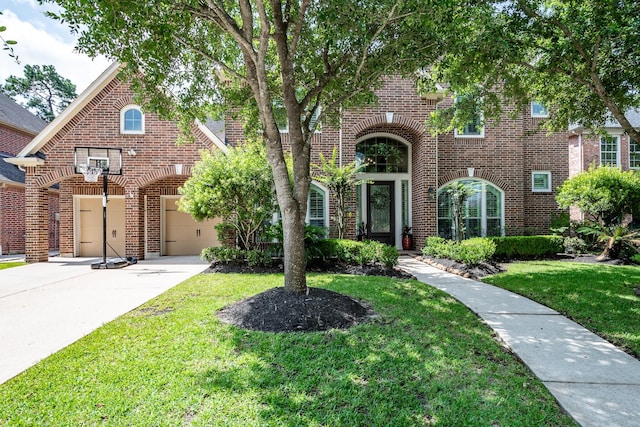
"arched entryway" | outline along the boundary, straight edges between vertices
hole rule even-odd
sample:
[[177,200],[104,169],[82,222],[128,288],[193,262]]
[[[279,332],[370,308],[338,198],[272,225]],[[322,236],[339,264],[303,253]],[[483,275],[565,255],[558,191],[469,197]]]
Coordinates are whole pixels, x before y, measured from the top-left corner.
[[358,186],[356,197],[357,204],[356,213],[356,219],[359,230],[366,232],[368,238],[399,247],[402,227],[411,225],[411,198],[410,194],[411,182],[411,146],[407,141],[400,137],[390,134],[381,133],[368,135],[359,140],[356,145],[356,163],[363,166],[358,178],[367,182]]

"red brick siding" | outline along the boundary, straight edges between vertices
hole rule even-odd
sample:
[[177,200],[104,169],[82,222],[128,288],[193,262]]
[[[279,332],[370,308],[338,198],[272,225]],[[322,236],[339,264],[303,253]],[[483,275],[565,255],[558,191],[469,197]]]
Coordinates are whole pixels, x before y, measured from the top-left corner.
[[16,155],[33,139],[35,135],[31,134],[0,124],[0,152],[7,153],[7,154]]
[[[47,187],[56,182],[60,182],[60,250],[62,255],[72,256],[74,252],[73,196],[85,194],[102,195],[102,183],[85,183],[81,175],[74,174],[74,147],[110,147],[122,149],[122,176],[109,176],[108,190],[110,195],[125,195],[126,225],[127,238],[126,247],[126,256],[135,256],[141,259],[145,257],[145,243],[150,253],[159,251],[159,224],[158,197],[162,194],[176,194],[178,186],[184,182],[195,162],[200,159],[200,150],[212,148],[213,144],[199,129],[194,128],[195,143],[182,146],[176,146],[180,131],[174,123],[161,120],[154,114],[145,112],[145,133],[140,135],[134,134],[120,134],[120,111],[122,107],[133,103],[133,95],[128,86],[115,79],[39,150],[46,156],[45,164],[37,168],[28,168],[29,180],[38,188]],[[41,243],[33,241],[31,252],[37,261],[43,259]],[[149,240],[145,242],[145,195],[147,207],[152,211],[147,211],[148,235]],[[182,175],[176,175],[175,164],[183,165]],[[132,148],[137,155],[127,154]]]
[[[425,238],[437,232],[437,203],[430,199],[427,191],[429,187],[438,188],[452,180],[467,177],[467,168],[475,168],[474,176],[488,181],[503,190],[505,195],[505,223],[507,233],[516,234],[525,231],[543,233],[547,231],[551,214],[557,212],[554,196],[555,190],[568,176],[568,133],[558,133],[547,137],[544,131],[535,132],[539,119],[531,119],[528,111],[512,119],[513,108],[507,107],[503,116],[499,122],[488,120],[483,138],[455,138],[453,132],[433,137],[424,126],[431,112],[454,101],[447,99],[440,103],[419,97],[412,82],[401,78],[387,78],[384,86],[378,91],[379,103],[354,111],[344,112],[342,121],[343,163],[354,161],[356,142],[370,134],[381,133],[400,137],[410,143],[412,156],[411,169],[412,189],[412,223],[416,246],[421,248]],[[316,162],[320,151],[327,157],[339,143],[339,131],[324,126],[321,133],[315,135],[313,141],[312,162]],[[533,193],[531,186],[531,173],[535,170],[551,170],[554,191],[550,193]],[[230,143],[236,144],[243,139],[241,126],[237,121],[229,120],[226,127],[226,136]],[[348,216],[347,237],[354,237],[356,228],[354,216]],[[386,112],[394,112],[392,122],[387,124]],[[331,200],[331,215],[335,208],[335,201]],[[348,208],[355,210],[355,201]]]

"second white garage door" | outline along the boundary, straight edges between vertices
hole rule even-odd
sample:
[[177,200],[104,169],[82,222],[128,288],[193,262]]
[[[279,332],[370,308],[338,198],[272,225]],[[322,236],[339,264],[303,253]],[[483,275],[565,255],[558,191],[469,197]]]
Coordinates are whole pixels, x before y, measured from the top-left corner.
[[202,249],[213,246],[220,246],[214,226],[220,222],[219,218],[200,222],[196,222],[189,214],[179,211],[176,204],[179,199],[178,197],[163,197],[162,202],[163,218],[162,255],[174,256],[193,255],[200,255]]

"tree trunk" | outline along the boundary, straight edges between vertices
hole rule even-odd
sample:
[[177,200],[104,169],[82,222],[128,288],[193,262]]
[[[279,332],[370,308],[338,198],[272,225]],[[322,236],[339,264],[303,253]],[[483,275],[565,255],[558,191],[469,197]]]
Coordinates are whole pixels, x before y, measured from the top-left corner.
[[302,294],[307,291],[306,278],[306,263],[304,239],[305,221],[306,213],[302,212],[299,210],[283,210],[282,215],[284,260],[284,271],[285,279],[284,286],[287,290],[296,294]]

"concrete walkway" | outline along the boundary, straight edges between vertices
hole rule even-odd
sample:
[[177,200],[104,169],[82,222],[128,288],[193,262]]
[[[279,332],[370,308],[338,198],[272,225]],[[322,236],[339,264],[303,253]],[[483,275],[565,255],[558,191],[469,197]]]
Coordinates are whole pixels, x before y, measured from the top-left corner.
[[0,384],[8,380],[44,358],[72,343],[104,324],[144,303],[192,276],[205,270],[208,266],[197,257],[164,257],[154,260],[146,260],[121,269],[103,270],[92,270],[89,265],[97,259],[77,258],[50,258],[49,263],[39,263],[0,270]]
[[482,318],[545,385],[569,414],[581,425],[587,427],[634,427],[640,425],[640,362],[601,338],[551,309],[526,298],[493,286],[442,271],[412,258],[404,256],[400,258],[400,267],[412,274],[419,280],[450,294]]

